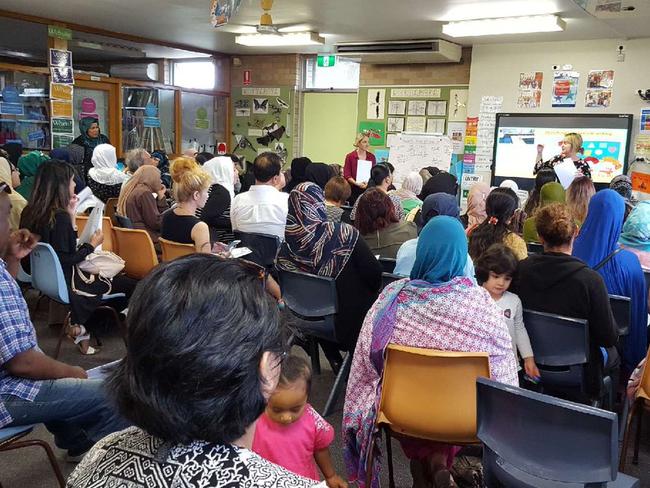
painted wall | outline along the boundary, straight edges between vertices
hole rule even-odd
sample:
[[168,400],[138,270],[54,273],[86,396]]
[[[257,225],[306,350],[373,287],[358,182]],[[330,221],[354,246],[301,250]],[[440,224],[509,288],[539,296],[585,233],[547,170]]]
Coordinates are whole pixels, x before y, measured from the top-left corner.
[[343,164],[346,154],[352,150],[357,114],[357,93],[331,93],[309,92],[304,94],[303,103],[303,124],[302,155],[309,157],[312,161]]

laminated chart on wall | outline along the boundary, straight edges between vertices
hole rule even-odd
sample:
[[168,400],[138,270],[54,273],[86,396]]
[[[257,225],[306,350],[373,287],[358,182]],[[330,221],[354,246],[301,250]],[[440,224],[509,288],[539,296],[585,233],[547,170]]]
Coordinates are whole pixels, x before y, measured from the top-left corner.
[[423,167],[433,166],[445,171],[449,171],[451,163],[453,147],[451,139],[445,135],[400,133],[391,145],[388,161],[395,167],[394,182],[395,186],[399,187],[403,179],[412,171],[419,172]]

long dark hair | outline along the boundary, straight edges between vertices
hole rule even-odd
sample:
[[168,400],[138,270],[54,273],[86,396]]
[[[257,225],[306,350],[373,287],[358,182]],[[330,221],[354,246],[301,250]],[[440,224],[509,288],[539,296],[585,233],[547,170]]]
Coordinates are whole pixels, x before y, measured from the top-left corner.
[[531,192],[528,199],[525,204],[524,211],[528,216],[532,216],[534,212],[539,205],[541,188],[547,183],[557,181],[556,173],[551,169],[545,169],[538,172],[535,179],[535,187]]
[[518,206],[517,199],[513,197],[510,193],[501,191],[493,191],[488,196],[486,200],[486,210],[487,218],[477,227],[473,231],[470,236],[469,243],[469,254],[475,262],[481,254],[493,244],[502,242],[510,231],[509,222]]
[[74,175],[74,168],[68,163],[56,160],[50,160],[38,167],[33,188],[27,205],[22,213],[21,225],[34,232],[38,232],[51,226],[57,211],[66,210],[70,202],[70,195],[69,191],[70,181]]

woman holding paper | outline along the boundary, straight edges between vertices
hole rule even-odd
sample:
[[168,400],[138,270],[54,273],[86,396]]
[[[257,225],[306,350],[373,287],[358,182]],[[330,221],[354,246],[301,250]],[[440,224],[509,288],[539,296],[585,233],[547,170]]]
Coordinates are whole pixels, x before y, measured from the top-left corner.
[[[344,167],[344,178],[350,183],[352,190],[352,194],[350,199],[350,203],[354,203],[359,196],[365,191],[369,177],[369,171],[376,163],[375,155],[369,152],[369,137],[363,133],[359,133],[356,137],[354,142],[355,150],[346,155]],[[362,177],[359,173],[360,165],[366,176]],[[359,165],[359,161],[366,161],[366,162]],[[368,161],[371,167],[367,169]]]
[[591,179],[591,172],[588,163],[577,154],[583,151],[582,145],[583,141],[582,136],[576,133],[572,132],[566,134],[560,143],[561,153],[546,161],[542,161],[542,154],[544,146],[540,144],[537,147],[537,158],[533,173],[536,175],[541,169],[554,169],[555,166],[569,159],[573,162],[577,172],[580,176],[585,176]]

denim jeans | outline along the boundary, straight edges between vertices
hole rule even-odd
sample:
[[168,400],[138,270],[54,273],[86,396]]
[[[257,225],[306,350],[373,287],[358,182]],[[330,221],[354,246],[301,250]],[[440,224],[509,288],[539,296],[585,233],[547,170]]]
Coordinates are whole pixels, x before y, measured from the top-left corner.
[[130,424],[119,415],[106,396],[102,380],[87,380],[68,378],[64,379],[42,381],[41,389],[32,403],[11,395],[2,395],[1,399],[14,421],[8,426],[14,426],[43,423],[54,436],[56,446],[67,451],[72,457],[85,452],[106,435],[127,428]]

